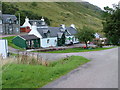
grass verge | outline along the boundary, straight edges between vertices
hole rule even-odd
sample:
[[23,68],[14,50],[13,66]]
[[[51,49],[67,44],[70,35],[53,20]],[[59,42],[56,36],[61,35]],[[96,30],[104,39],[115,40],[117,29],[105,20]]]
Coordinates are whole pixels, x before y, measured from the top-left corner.
[[9,37],[3,37],[3,39],[7,39],[8,41],[8,45],[13,48],[21,50],[25,50],[21,48],[12,43],[12,39],[16,36],[11,36]]
[[[100,48],[90,49],[78,48],[71,48],[64,50],[52,51],[42,52],[43,53],[68,53],[79,52],[83,52],[96,51],[104,50],[109,49],[116,48],[114,47],[109,47],[107,48]],[[32,51],[35,52],[40,52],[42,51]]]
[[[7,65],[3,66],[3,70],[2,81],[3,81],[2,83],[2,87],[5,88],[39,88],[54,80],[67,73],[81,65],[86,63],[90,61],[90,60],[87,59],[83,57],[79,56],[71,56],[64,59],[60,59],[62,60],[50,62],[50,65],[49,66],[37,65],[20,64],[11,64],[10,63],[9,68],[6,68]],[[4,69],[5,67],[5,71]]]

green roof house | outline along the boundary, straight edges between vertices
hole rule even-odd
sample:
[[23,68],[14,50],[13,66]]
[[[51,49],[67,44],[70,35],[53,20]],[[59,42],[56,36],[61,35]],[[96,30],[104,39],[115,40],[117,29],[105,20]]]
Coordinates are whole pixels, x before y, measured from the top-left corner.
[[40,38],[36,37],[38,36],[32,35],[20,35],[16,36],[15,39],[14,37],[12,41],[16,46],[26,49],[33,49],[40,48]]

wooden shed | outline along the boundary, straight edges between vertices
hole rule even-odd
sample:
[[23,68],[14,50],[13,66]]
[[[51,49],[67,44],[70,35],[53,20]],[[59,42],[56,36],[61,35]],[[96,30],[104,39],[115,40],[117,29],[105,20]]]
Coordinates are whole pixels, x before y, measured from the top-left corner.
[[40,48],[40,38],[36,37],[38,36],[32,35],[19,35],[15,37],[15,39],[14,37],[12,41],[15,45],[25,49],[33,49]]

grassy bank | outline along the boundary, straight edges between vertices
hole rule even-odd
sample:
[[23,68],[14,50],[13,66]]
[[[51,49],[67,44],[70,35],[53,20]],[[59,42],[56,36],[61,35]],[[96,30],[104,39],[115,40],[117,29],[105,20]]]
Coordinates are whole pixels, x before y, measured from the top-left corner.
[[[71,48],[63,50],[54,51],[41,52],[43,53],[68,53],[79,52],[83,52],[96,51],[104,50],[109,49],[116,48],[114,47],[109,47],[107,48],[100,48],[90,49],[78,48]],[[42,51],[32,51],[35,52],[40,52]]]
[[[51,62],[49,66],[37,65],[20,64],[12,64],[7,68],[5,67],[8,65],[3,66],[3,76],[2,80],[3,78],[2,87],[5,88],[37,88],[41,87],[54,80],[67,73],[81,65],[86,63],[90,61],[90,60],[87,59],[83,57],[79,56],[70,56],[72,57],[68,57],[68,58],[57,61]],[[4,68],[5,68],[6,68],[5,71]]]
[[25,50],[21,48],[12,43],[12,39],[16,36],[11,36],[9,37],[3,37],[3,39],[7,39],[8,41],[8,45],[13,48],[21,50]]

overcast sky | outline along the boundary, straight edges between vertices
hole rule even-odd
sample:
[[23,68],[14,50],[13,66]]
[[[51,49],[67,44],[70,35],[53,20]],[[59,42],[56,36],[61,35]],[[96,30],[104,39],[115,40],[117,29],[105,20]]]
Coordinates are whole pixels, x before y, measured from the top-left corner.
[[118,3],[120,0],[83,0],[89,2],[95,5],[96,5],[102,9],[106,6],[108,6],[112,8],[112,4],[118,4]]

